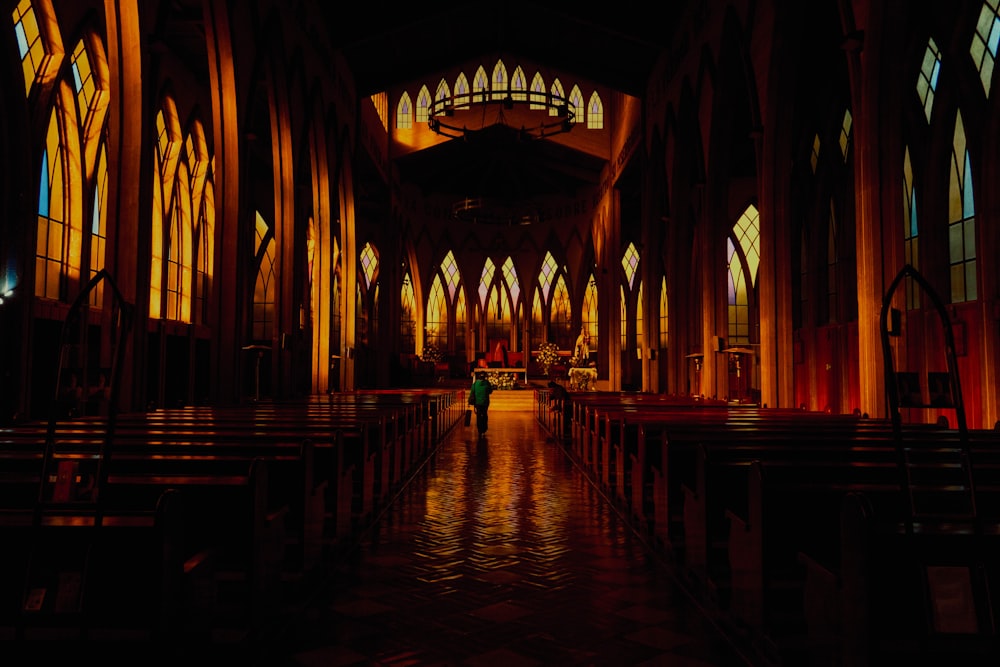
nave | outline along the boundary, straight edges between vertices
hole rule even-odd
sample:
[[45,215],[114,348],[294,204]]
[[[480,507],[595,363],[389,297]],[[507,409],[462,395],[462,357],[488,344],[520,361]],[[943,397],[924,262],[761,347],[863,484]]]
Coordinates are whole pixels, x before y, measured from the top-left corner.
[[367,665],[467,665],[471,666],[590,665],[669,665],[673,667],[723,667],[748,664],[675,582],[667,565],[641,540],[554,440],[540,426],[530,410],[505,410],[502,402],[493,404],[486,438],[478,441],[474,427],[455,426],[434,454],[360,540],[358,548],[341,562],[330,584],[318,591],[306,610],[280,630],[280,639],[268,644],[272,652],[258,654],[258,664],[291,667]]

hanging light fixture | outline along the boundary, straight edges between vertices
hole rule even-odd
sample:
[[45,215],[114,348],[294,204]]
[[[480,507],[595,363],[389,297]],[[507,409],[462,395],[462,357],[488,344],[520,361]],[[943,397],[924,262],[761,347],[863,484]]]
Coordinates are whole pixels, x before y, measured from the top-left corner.
[[563,96],[550,93],[518,89],[513,91],[509,86],[456,96],[449,93],[433,101],[428,112],[428,127],[437,134],[451,138],[462,138],[492,125],[501,124],[518,129],[521,139],[532,139],[543,138],[571,131],[576,121],[576,110],[574,105]]

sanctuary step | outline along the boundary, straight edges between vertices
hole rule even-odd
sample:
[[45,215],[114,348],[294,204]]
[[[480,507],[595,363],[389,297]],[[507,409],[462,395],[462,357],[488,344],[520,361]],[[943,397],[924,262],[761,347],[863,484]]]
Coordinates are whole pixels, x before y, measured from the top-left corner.
[[515,389],[511,390],[496,390],[491,394],[490,401],[490,411],[512,411],[530,413],[534,410],[534,391],[527,389]]

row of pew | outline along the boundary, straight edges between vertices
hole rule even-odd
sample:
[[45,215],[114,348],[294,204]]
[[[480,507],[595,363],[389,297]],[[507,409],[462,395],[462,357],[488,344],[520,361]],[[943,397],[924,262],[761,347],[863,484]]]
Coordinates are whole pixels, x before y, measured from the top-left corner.
[[465,412],[463,392],[440,388],[335,393],[289,402],[264,402],[232,407],[168,409],[62,421],[57,424],[21,424],[0,430],[0,568],[0,639],[24,641],[62,639],[157,642],[170,651],[205,643],[249,643],[266,636],[295,605],[332,574],[331,563],[348,551]]
[[1000,430],[962,431],[937,425],[905,425],[894,429],[890,421],[857,416],[734,405],[694,397],[612,392],[563,392],[541,389],[536,392],[536,416],[622,514],[677,571],[682,582],[727,632],[763,665],[876,665],[898,660],[956,660],[964,664],[998,664],[1000,653],[993,608],[1000,581]]

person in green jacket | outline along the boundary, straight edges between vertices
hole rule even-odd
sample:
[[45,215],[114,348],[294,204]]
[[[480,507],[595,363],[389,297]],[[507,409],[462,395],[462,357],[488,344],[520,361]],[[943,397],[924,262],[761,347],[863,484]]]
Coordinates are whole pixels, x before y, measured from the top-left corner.
[[488,426],[488,410],[490,403],[490,395],[493,390],[493,386],[487,379],[485,371],[477,371],[475,380],[470,390],[469,403],[474,409],[476,414],[476,424],[479,435],[482,436],[486,433]]

